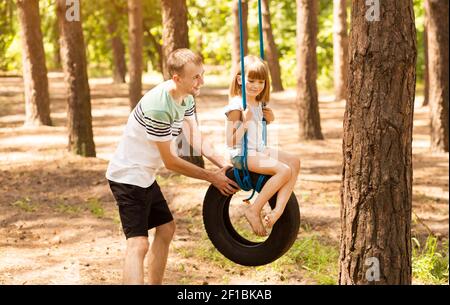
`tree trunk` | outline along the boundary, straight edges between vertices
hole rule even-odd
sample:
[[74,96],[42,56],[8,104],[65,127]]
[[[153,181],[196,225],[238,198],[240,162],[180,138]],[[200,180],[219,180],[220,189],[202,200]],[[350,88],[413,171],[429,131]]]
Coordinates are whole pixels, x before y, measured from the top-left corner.
[[129,37],[129,50],[130,54],[129,75],[129,100],[131,109],[135,109],[134,108],[142,97],[142,71],[143,59],[142,55],[143,49],[143,31],[142,0],[128,0]]
[[299,121],[300,139],[323,139],[320,123],[320,117],[318,101],[318,95],[316,82],[317,76],[317,63],[316,50],[318,26],[318,4],[316,0],[297,0],[297,48],[296,52],[297,62],[297,93],[296,102],[299,114]]
[[164,79],[170,79],[166,63],[168,56],[175,50],[181,48],[189,48],[189,41],[187,21],[187,13],[186,0],[161,0],[162,7],[163,27],[163,54],[164,58],[163,63],[163,73]]
[[108,30],[112,37],[111,42],[112,49],[113,55],[113,83],[118,84],[125,83],[126,70],[125,53],[125,46],[120,36],[117,32],[117,23],[113,20],[109,20]]
[[263,31],[263,40],[266,45],[265,52],[265,58],[268,63],[270,71],[272,83],[272,90],[275,92],[284,90],[282,83],[281,76],[278,50],[274,38],[272,31],[271,21],[270,14],[270,7],[269,0],[263,0],[262,5]]
[[346,0],[333,0],[333,51],[334,73],[334,80],[335,100],[341,100],[346,99],[347,76],[348,60],[348,46],[347,23]]
[[351,21],[348,96],[344,117],[343,156],[343,168],[341,190],[341,233],[339,267],[339,284],[411,284],[411,220],[412,198],[412,135],[416,72],[415,67],[417,52],[413,5],[412,0],[387,0],[379,2],[381,18],[377,21],[369,21],[366,17],[367,7],[364,1],[353,0]]
[[91,110],[90,91],[88,80],[84,39],[82,29],[81,19],[72,21],[67,20],[66,15],[66,11],[69,7],[64,0],[57,0],[57,8],[60,33],[61,54],[67,90],[68,107],[67,114],[67,122],[69,137],[68,149],[75,154],[88,157],[95,157],[95,146],[93,138]]
[[429,75],[428,58],[428,46],[427,39],[428,41],[427,34],[427,27],[426,23],[428,18],[425,12],[425,18],[424,33],[423,37],[424,41],[424,59],[425,63],[424,72],[424,99],[422,103],[422,106],[427,106],[429,103],[429,78],[428,73]]
[[[54,48],[52,56],[53,58],[53,68],[59,70],[63,69],[62,68],[61,56],[60,43],[59,44],[60,37],[58,21],[56,18],[55,21],[53,25],[52,24],[53,30],[52,29],[54,35],[52,40],[53,48]],[[57,13],[55,8],[55,14]]]
[[50,110],[50,102],[48,86],[47,71],[41,30],[40,25],[39,7],[38,0],[17,0],[18,15],[21,29],[22,51],[23,74],[25,97],[25,108],[26,112],[25,121],[25,125],[30,126],[47,125],[51,125]]
[[[166,63],[166,60],[170,54],[170,53],[179,48],[189,48],[189,41],[187,21],[187,13],[186,0],[161,0],[162,5],[163,25],[163,52],[164,56],[163,65],[163,75],[165,80],[170,78]],[[204,161],[201,155],[194,154],[194,150],[190,146],[190,154],[186,156],[181,155],[181,158],[198,166],[204,168]],[[177,137],[179,152],[180,154],[183,143],[188,143],[183,132]]]
[[[234,36],[232,42],[232,74],[239,69],[240,57],[240,36],[239,19],[239,15],[238,11],[239,5],[238,0],[233,0],[233,14]],[[243,33],[244,55],[248,55],[248,27],[247,23],[248,15],[248,4],[247,0],[242,0],[242,17],[243,23],[242,21]]]
[[428,18],[427,27],[429,83],[429,99],[431,123],[431,150],[437,152],[449,152],[448,140],[449,136],[449,123],[448,119],[449,103],[449,71],[448,62],[449,56],[448,52],[449,34],[448,25],[449,27],[449,4],[448,0],[436,0],[434,1],[426,0],[426,9]]

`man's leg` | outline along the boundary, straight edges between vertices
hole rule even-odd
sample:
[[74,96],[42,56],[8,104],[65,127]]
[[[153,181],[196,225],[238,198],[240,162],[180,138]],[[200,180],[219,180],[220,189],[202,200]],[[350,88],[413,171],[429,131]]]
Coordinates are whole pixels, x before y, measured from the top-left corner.
[[139,236],[137,237],[130,237],[127,241],[127,246],[124,265],[123,280],[123,284],[144,284],[144,259],[149,247],[148,236]]
[[156,227],[156,231],[154,237],[149,253],[148,258],[148,272],[149,284],[162,284],[162,282],[166,266],[168,256],[169,248],[171,242],[175,231],[175,224],[173,220],[165,224]]

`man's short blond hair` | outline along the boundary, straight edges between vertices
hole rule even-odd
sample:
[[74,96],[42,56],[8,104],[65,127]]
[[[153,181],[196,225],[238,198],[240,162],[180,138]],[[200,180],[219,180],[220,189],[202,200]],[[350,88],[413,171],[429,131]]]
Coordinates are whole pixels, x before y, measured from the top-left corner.
[[189,49],[185,48],[181,48],[172,52],[169,56],[167,60],[167,66],[170,77],[173,77],[174,74],[182,75],[184,67],[187,63],[191,62],[197,65],[202,65],[202,58],[198,55]]

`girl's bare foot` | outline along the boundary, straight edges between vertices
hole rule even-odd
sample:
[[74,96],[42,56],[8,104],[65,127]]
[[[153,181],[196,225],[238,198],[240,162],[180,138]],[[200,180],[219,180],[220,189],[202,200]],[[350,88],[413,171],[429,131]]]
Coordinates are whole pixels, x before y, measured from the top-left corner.
[[267,234],[266,230],[265,229],[261,220],[260,213],[257,213],[259,212],[253,210],[251,206],[245,210],[244,215],[247,220],[251,226],[255,234],[259,236],[266,236]]
[[279,211],[273,210],[271,213],[267,214],[264,218],[265,225],[269,228],[272,228],[273,226],[276,222],[281,216],[283,211]]

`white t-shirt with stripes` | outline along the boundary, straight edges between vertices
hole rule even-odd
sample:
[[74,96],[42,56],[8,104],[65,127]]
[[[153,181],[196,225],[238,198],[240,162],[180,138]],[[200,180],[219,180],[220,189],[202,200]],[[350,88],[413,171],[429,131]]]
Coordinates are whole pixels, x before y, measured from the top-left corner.
[[106,173],[106,178],[115,182],[135,185],[146,188],[152,184],[155,180],[155,173],[163,164],[160,154],[155,142],[172,141],[181,133],[183,120],[186,119],[194,119],[195,102],[193,97],[189,95],[184,99],[181,105],[175,102],[169,94],[168,88],[170,80],[160,84],[146,93],[141,99],[137,105],[130,114],[121,139],[115,152],[109,163]]

